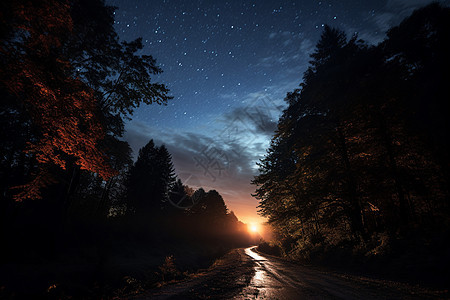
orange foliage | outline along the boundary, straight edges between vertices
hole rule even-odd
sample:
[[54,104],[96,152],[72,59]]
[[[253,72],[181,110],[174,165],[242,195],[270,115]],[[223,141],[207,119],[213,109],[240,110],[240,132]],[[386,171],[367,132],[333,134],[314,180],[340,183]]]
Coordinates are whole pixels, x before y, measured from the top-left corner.
[[23,50],[16,52],[17,56],[7,67],[7,72],[11,76],[2,78],[7,89],[22,102],[33,123],[39,130],[40,134],[37,141],[29,142],[27,152],[33,154],[40,165],[40,171],[30,183],[18,187],[21,191],[14,197],[18,201],[28,198],[40,198],[40,189],[51,183],[44,176],[49,176],[46,165],[56,165],[66,170],[68,157],[75,158],[75,163],[82,169],[97,173],[103,178],[107,179],[116,173],[108,164],[105,156],[97,147],[97,142],[104,137],[104,132],[101,124],[96,117],[97,103],[92,90],[79,80],[66,75],[70,73],[70,63],[63,58],[55,56],[63,38],[72,30],[72,22],[69,12],[69,5],[51,0],[37,3],[26,2],[15,7],[18,21],[17,29],[24,34],[22,44]]
[[72,31],[73,23],[70,14],[70,5],[61,1],[48,0],[34,1],[21,1],[15,0],[14,11],[15,16],[17,19],[17,23],[16,27],[29,34],[30,38],[27,39],[27,46],[39,51],[41,55],[48,55],[50,50],[54,47],[60,47],[61,45],[60,37],[61,37]]
[[18,191],[18,192],[15,196],[16,201],[21,201],[25,199],[42,199],[41,192],[41,188],[47,186],[56,182],[56,181],[46,168],[41,168],[38,173],[34,177],[31,182],[24,185],[16,186],[12,188]]

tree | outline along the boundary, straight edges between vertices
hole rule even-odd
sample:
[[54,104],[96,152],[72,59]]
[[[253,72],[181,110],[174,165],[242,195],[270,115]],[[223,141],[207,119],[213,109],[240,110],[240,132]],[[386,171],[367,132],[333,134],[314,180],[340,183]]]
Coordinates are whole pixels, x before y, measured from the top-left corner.
[[157,167],[160,171],[160,175],[158,179],[160,188],[158,189],[158,193],[162,200],[165,210],[169,205],[169,194],[171,190],[173,190],[176,179],[175,171],[171,156],[167,149],[165,145],[161,145],[158,150],[157,161]]
[[195,199],[194,204],[190,211],[190,215],[193,216],[198,228],[202,231],[210,235],[218,234],[224,230],[227,226],[228,210],[222,197],[216,190],[211,190],[205,193],[203,189],[198,189],[192,197]]
[[108,149],[107,155],[114,169],[118,171],[116,175],[111,177],[106,181],[100,177],[89,172],[80,172],[78,187],[71,197],[75,200],[71,207],[69,214],[79,215],[76,217],[84,218],[88,215],[99,219],[107,217],[111,209],[123,211],[126,209],[126,183],[129,170],[133,163],[131,156],[131,149],[128,143],[110,137],[104,141],[112,143],[105,149]]
[[289,104],[282,115],[266,156],[260,163],[260,174],[252,181],[257,187],[254,196],[260,200],[260,212],[275,228],[286,253],[306,255],[315,247],[340,244],[347,240],[359,243],[360,239],[367,240],[379,233],[387,234],[391,237],[403,236],[418,226],[428,227],[436,218],[445,224],[448,220],[448,174],[448,132],[443,125],[449,120],[442,114],[448,105],[448,90],[441,80],[449,65],[447,44],[443,41],[450,36],[448,20],[450,9],[433,4],[415,12],[398,26],[389,30],[387,39],[378,46],[369,47],[355,37],[347,41],[344,32],[325,27],[300,88],[288,94],[285,100]]
[[171,203],[177,206],[183,207],[183,205],[189,205],[191,202],[190,196],[187,194],[186,189],[187,187],[183,185],[181,179],[177,179],[173,185],[169,193],[169,199]]
[[29,120],[28,125],[36,130],[36,134],[31,138],[26,149],[19,149],[33,156],[39,165],[38,170],[32,181],[21,186],[22,191],[15,196],[16,200],[22,200],[26,198],[41,198],[40,189],[48,184],[50,166],[55,165],[66,170],[69,156],[81,168],[100,174],[105,180],[115,173],[106,162],[105,156],[97,147],[97,143],[103,136],[103,129],[96,115],[97,104],[92,91],[79,80],[67,75],[71,67],[61,52],[61,44],[73,28],[69,13],[70,6],[57,2],[49,1],[27,5],[19,1],[12,6],[15,30],[10,39],[2,40],[2,69],[5,70],[1,79],[3,93],[10,95],[15,103],[6,109],[21,114],[25,114]]
[[349,225],[351,234],[358,235],[363,232],[361,205],[356,183],[345,133],[349,128],[346,118],[356,111],[350,107],[350,97],[339,97],[342,92],[351,90],[353,78],[349,74],[356,73],[354,59],[365,47],[356,44],[356,37],[347,41],[344,32],[326,26],[315,51],[312,56],[311,66],[305,74],[301,88],[287,95],[286,100],[289,105],[280,119],[277,130],[267,154],[260,164],[260,175],[252,182],[258,186],[255,195],[260,201],[261,214],[269,217],[269,221],[294,240],[321,240],[324,233],[331,231],[346,232],[345,225]]
[[[16,182],[21,191],[15,196],[16,200],[41,197],[42,188],[63,178],[69,195],[61,197],[67,199],[77,182],[78,169],[91,171],[107,179],[116,174],[107,158],[104,140],[107,134],[117,138],[123,134],[123,118],[128,117],[140,103],[164,103],[170,98],[164,85],[151,82],[151,75],[161,72],[152,56],[139,56],[135,53],[142,48],[142,41],[120,42],[113,26],[113,8],[106,6],[103,1],[88,1],[82,0],[65,3],[52,0],[36,2],[18,1],[2,5],[5,9],[2,13],[8,22],[1,22],[1,66],[3,71],[0,80],[1,94],[8,100],[3,107],[2,124],[9,126],[4,130],[12,132],[17,124],[11,118],[19,119],[22,134],[12,140],[12,144],[2,147],[3,158],[2,165],[8,166],[17,157],[24,157],[31,165],[30,170],[22,175],[22,179]],[[55,174],[55,166],[67,171],[65,175]],[[25,156],[20,153],[26,151]]]
[[[397,103],[406,107],[405,128],[409,134],[416,137],[414,148],[421,152],[415,154],[418,160],[424,160],[425,151],[427,155],[427,174],[440,174],[430,181],[424,178],[420,180],[429,181],[425,185],[428,191],[435,195],[430,198],[443,200],[442,195],[449,193],[450,161],[448,154],[450,150],[449,123],[448,113],[449,109],[449,104],[448,100],[450,95],[447,84],[450,79],[448,71],[450,64],[450,59],[448,55],[450,48],[448,44],[444,42],[450,35],[449,22],[450,8],[441,6],[437,3],[433,3],[423,8],[415,11],[412,15],[387,32],[388,37],[380,46],[383,50],[389,67],[399,69],[399,77],[404,81],[406,93],[397,98]],[[436,201],[434,205],[438,205],[440,211],[449,211],[448,201]],[[434,168],[432,172],[428,167]]]
[[130,170],[128,182],[128,203],[135,209],[137,214],[159,214],[168,203],[169,192],[173,187],[175,180],[174,169],[171,157],[164,145],[160,147],[155,146],[152,139],[144,147],[139,150],[139,155],[134,165]]

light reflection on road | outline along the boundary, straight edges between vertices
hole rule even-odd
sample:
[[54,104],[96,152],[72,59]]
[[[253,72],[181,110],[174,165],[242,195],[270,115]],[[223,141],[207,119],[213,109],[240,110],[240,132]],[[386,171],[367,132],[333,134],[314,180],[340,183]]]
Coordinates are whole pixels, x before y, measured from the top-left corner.
[[430,293],[399,283],[353,276],[348,274],[339,274],[332,272],[319,270],[272,256],[256,252],[255,246],[245,249],[235,249],[233,258],[219,268],[212,269],[210,272],[175,285],[169,285],[162,289],[135,299],[236,299],[240,300],[255,299],[348,299],[445,299],[449,297],[438,297],[449,293],[436,292]]
[[246,254],[258,261],[261,260],[266,260],[265,258],[254,251],[254,249],[258,246],[254,246],[252,247],[246,248],[245,251]]
[[[384,287],[382,282],[374,283],[374,285],[367,284],[372,281],[362,280],[355,281],[350,280],[346,277],[337,276],[330,272],[323,272],[312,269],[274,257],[258,253],[254,247],[244,249],[244,253],[253,260],[254,268],[254,275],[249,284],[235,299],[405,299],[405,291],[400,291],[395,288]],[[408,299],[419,299],[421,298],[406,294]]]
[[298,299],[295,290],[288,282],[288,278],[281,278],[285,276],[280,275],[276,267],[265,257],[255,252],[255,247],[245,248],[245,254],[251,257],[254,261],[255,265],[254,269],[255,273],[248,287],[244,289],[243,293],[235,299]]
[[252,250],[257,247],[251,247],[245,249],[245,253],[251,257],[256,261],[255,272],[255,273],[250,284],[252,286],[258,287],[260,288],[264,287],[265,281],[266,280],[267,282],[268,278],[265,274],[266,273],[262,267],[260,263],[260,261],[265,261],[266,259],[255,252]]

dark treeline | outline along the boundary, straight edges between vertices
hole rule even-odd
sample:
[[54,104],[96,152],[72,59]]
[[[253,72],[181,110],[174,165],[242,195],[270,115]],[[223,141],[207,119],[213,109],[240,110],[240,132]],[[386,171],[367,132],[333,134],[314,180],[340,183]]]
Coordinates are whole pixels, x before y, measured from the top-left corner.
[[252,181],[257,187],[255,195],[260,201],[260,213],[268,218],[277,235],[276,242],[284,255],[296,258],[345,265],[357,264],[413,276],[423,271],[424,278],[431,273],[445,281],[448,277],[449,253],[449,189],[450,146],[449,142],[450,60],[450,9],[434,3],[416,11],[399,25],[390,29],[385,40],[376,46],[370,46],[355,36],[349,38],[340,30],[328,27],[324,28],[300,87],[285,97],[288,107],[284,110],[267,154],[260,164],[260,174]]
[[102,0],[59,1],[55,0],[36,1],[16,0],[0,2],[0,107],[0,236],[2,243],[0,251],[0,297],[24,296],[87,297],[103,297],[128,293],[165,281],[182,277],[184,272],[206,267],[216,258],[232,247],[245,245],[250,241],[245,227],[226,206],[222,198],[216,191],[192,190],[176,178],[170,154],[164,146],[155,146],[152,140],[140,150],[137,161],[133,164],[131,149],[127,142],[123,141],[124,123],[140,104],[165,104],[171,99],[165,86],[152,80],[153,76],[162,72],[152,57],[138,54],[143,47],[141,39],[128,42],[120,41],[114,29],[114,8],[106,6]]

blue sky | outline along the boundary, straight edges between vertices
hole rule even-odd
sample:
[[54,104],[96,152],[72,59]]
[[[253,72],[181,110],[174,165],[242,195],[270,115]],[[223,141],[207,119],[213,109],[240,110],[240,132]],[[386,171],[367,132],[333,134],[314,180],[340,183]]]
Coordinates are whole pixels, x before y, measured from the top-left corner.
[[[158,144],[165,144],[171,152],[178,176],[189,186],[218,190],[223,196],[228,206],[243,221],[251,223],[264,221],[257,214],[257,201],[251,195],[256,188],[249,183],[257,172],[256,162],[263,157],[268,146],[279,116],[285,106],[283,99],[287,92],[293,91],[300,84],[311,54],[325,24],[344,30],[349,37],[355,33],[370,44],[376,44],[384,39],[386,30],[397,24],[415,9],[431,2],[427,0],[349,1],[180,1],[162,0],[142,1],[108,0],[107,4],[118,7],[115,13],[117,31],[122,39],[129,40],[142,36],[145,47],[141,53],[153,55],[165,73],[155,77],[156,81],[164,83],[169,87],[174,98],[167,106],[142,106],[136,110],[132,120],[127,123],[125,138],[131,145],[135,153],[152,138]],[[450,1],[439,1],[447,6]]]

